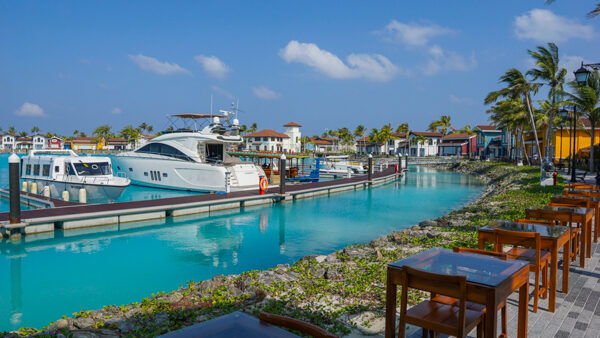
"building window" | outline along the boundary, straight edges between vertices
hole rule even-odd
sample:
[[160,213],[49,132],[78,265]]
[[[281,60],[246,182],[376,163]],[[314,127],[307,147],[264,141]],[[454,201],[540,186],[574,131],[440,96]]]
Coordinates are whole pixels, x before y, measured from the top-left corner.
[[39,164],[35,164],[33,167],[33,173],[36,177],[37,176],[40,174],[40,166]]
[[31,175],[31,166],[32,165],[28,164],[26,166],[26,175]]

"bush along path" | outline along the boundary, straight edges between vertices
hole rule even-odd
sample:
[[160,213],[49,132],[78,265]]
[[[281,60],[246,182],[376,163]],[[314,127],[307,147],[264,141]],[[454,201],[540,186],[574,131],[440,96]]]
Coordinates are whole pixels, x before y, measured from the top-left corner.
[[[555,187],[539,187],[539,169],[531,167],[516,167],[506,164],[467,161],[437,168],[468,174],[477,175],[487,182],[487,189],[478,199],[466,207],[434,220],[426,220],[411,228],[378,238],[367,244],[352,245],[327,255],[304,257],[293,265],[279,265],[269,270],[245,272],[239,275],[215,276],[210,280],[198,282],[191,281],[172,292],[154,294],[138,303],[118,306],[114,305],[91,311],[81,311],[57,320],[41,330],[26,328],[0,335],[5,337],[26,336],[79,337],[154,336],[191,325],[238,310],[256,314],[262,311],[286,315],[316,324],[338,335],[366,335],[381,334],[384,328],[386,264],[431,247],[476,246],[477,228],[498,219],[511,219],[523,217],[525,208],[547,204],[550,197],[562,191],[563,183]],[[419,302],[426,294],[415,292],[408,298],[413,304]]]

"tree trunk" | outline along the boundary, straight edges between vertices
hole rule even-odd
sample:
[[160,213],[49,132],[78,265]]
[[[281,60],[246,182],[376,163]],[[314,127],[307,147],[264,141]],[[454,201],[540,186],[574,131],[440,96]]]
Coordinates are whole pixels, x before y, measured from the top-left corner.
[[533,115],[533,112],[530,99],[528,92],[525,96],[528,110],[530,116],[532,127],[534,133],[534,137],[535,139],[538,152],[538,156],[540,160],[540,169],[542,164],[541,157],[541,151],[538,138],[537,133],[535,122]]
[[524,131],[522,128],[521,133],[521,140],[523,148],[523,153],[525,157],[526,161],[528,165],[531,165],[531,163],[528,156],[526,149],[526,147],[524,137]]
[[507,148],[508,154],[505,155],[510,162],[511,159],[511,148],[512,134],[509,128],[505,132],[507,136]]
[[[553,125],[553,119],[555,111],[554,112],[555,107],[556,95],[555,93],[552,98],[552,106],[550,111],[549,118],[547,134],[547,142],[548,152],[550,152],[550,148],[552,148],[553,142],[553,129],[552,131]],[[553,162],[554,162],[555,152],[552,152],[552,154],[548,153],[548,154],[547,158]]]
[[595,128],[595,124],[590,118],[591,126],[592,130],[591,128],[590,156],[589,161],[590,161],[589,166],[590,173],[594,172],[594,146]]

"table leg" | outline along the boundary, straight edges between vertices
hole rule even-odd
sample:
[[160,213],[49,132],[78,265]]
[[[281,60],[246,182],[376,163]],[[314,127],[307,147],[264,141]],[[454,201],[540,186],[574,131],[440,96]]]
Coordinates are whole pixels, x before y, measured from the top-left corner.
[[497,306],[494,292],[488,292],[487,297],[486,304],[485,327],[484,337],[489,338],[497,338]]
[[529,282],[528,277],[525,282],[519,290],[519,298],[518,321],[518,337],[523,338],[527,337],[528,315],[529,291],[528,293]]
[[591,217],[587,226],[587,237],[586,256],[587,258],[591,258],[592,237],[592,227],[593,225]]
[[587,237],[587,222],[583,222],[581,223],[582,227],[580,230],[580,266],[581,268],[585,268],[586,249]]
[[600,204],[598,204],[595,209],[596,213],[595,212],[594,226],[595,224],[594,233],[594,242],[597,242],[598,240],[598,232],[600,228]]
[[390,277],[391,273],[388,269],[387,276],[386,301],[386,308],[385,331],[385,337],[395,337],[396,308],[397,292],[397,288]]
[[552,246],[551,255],[551,261],[549,293],[549,312],[555,312],[556,298],[557,280],[558,258],[558,247],[555,241]]
[[[570,238],[564,246],[563,244],[563,271],[562,284],[562,288],[561,292],[567,294],[569,289],[569,270],[571,261],[570,252],[571,245],[571,241]],[[570,237],[570,231],[569,229],[569,239]]]
[[482,232],[478,232],[478,249],[483,250],[484,250],[485,246],[485,242],[481,233]]

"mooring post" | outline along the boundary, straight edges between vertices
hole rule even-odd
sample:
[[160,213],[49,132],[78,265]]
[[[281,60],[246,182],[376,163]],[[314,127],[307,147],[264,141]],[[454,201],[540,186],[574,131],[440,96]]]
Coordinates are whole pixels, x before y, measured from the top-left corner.
[[8,158],[9,166],[9,179],[10,201],[10,207],[9,220],[11,224],[16,224],[21,222],[20,197],[19,180],[20,182],[19,162],[20,160],[18,156],[14,153]]
[[279,168],[280,172],[280,195],[284,196],[285,195],[285,191],[286,171],[286,158],[285,154],[282,154],[280,158],[280,164]]
[[400,170],[397,170],[401,173],[403,168],[402,165],[402,155],[403,154],[399,153],[398,158],[398,169]]
[[372,182],[373,164],[373,161],[372,154],[369,154],[368,157],[368,180],[369,186]]

